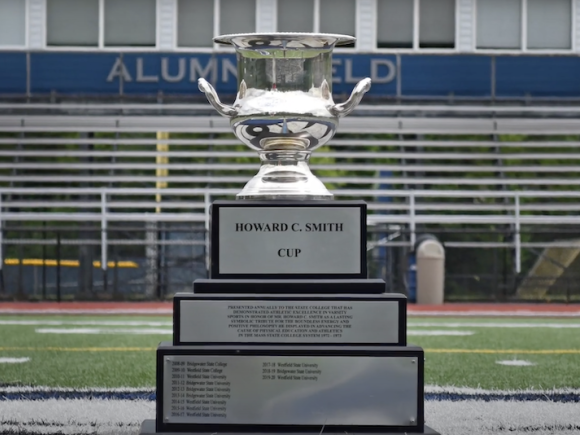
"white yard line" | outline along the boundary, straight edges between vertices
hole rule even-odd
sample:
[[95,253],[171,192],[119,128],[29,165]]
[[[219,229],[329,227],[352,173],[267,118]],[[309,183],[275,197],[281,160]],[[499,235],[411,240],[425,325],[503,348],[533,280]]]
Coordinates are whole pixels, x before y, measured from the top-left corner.
[[154,417],[155,402],[147,401],[128,401],[120,400],[84,399],[64,400],[51,399],[43,401],[2,401],[2,412],[0,416],[0,428],[1,432],[16,433],[25,430],[29,433],[38,434],[132,434],[137,433],[142,420]]
[[[460,311],[438,310],[435,309],[427,311],[423,310],[415,310],[412,306],[408,306],[408,315],[411,317],[432,316],[437,317],[523,317],[580,318],[580,309],[576,311],[543,311],[521,310],[516,309],[507,311],[499,310],[470,310]],[[1,308],[0,314],[19,314],[34,315],[57,314],[89,314],[100,315],[115,314],[170,315],[174,312],[172,308],[146,308],[138,309],[120,308],[98,309],[76,309],[58,308],[36,309],[19,309]]]
[[527,310],[499,311],[479,310],[454,311],[438,310],[432,310],[428,311],[420,310],[414,310],[411,306],[408,310],[408,315],[415,317],[427,316],[442,317],[529,317],[534,318],[543,317],[580,318],[580,310],[572,312],[548,311],[543,312]]
[[14,364],[25,363],[30,361],[30,357],[0,357],[0,364]]
[[499,395],[504,396],[520,394],[521,395],[536,395],[540,396],[554,394],[559,394],[580,395],[580,388],[565,388],[543,389],[508,390],[491,390],[478,388],[446,386],[428,385],[424,386],[425,393],[432,394],[446,394],[469,395],[477,395],[481,396],[492,395]]
[[71,393],[75,392],[84,393],[89,393],[93,392],[98,393],[139,393],[144,392],[151,393],[155,393],[155,386],[146,386],[138,388],[136,387],[120,387],[116,388],[94,387],[73,388],[65,387],[37,386],[7,386],[5,387],[0,387],[0,392],[8,394],[43,393],[50,393],[54,392],[65,393]]
[[520,367],[529,366],[534,366],[537,364],[526,360],[521,360],[513,359],[511,360],[504,360],[496,361],[496,364],[508,366],[522,366]]
[[577,403],[531,402],[466,400],[457,402],[447,401],[426,401],[425,406],[425,416],[426,424],[445,435],[463,435],[467,434],[490,435],[504,434],[517,435],[546,435],[550,434],[571,435],[578,435],[580,431],[580,414]]
[[512,323],[506,322],[468,322],[470,321],[462,322],[420,322],[410,321],[408,323],[408,327],[422,327],[463,328],[461,327],[478,328],[553,328],[557,329],[568,328],[580,328],[580,323],[553,323],[549,322],[527,323],[520,323],[516,322]]
[[140,315],[138,314],[147,315],[171,315],[173,312],[172,308],[144,309],[125,309],[121,308],[101,309],[31,309],[8,309],[0,309],[0,314],[21,314],[34,315],[57,314],[73,314],[102,315],[123,314]]
[[[424,389],[426,394],[447,394],[470,395],[502,395],[502,396],[519,394],[524,395],[536,395],[541,396],[553,394],[559,394],[580,395],[580,388],[564,388],[542,389],[507,390],[475,388],[467,387],[425,385]],[[42,392],[48,393],[52,392],[71,393],[75,392],[86,393],[94,392],[99,393],[155,393],[155,386],[105,388],[107,387],[88,387],[78,388],[62,387],[40,386],[0,386],[0,393],[12,394]]]
[[[535,435],[560,434],[571,435],[580,432],[580,416],[577,403],[527,402],[490,402],[478,400],[455,401],[425,401],[425,416],[426,424],[445,435],[461,435],[475,433],[483,435],[506,433],[513,435],[528,434],[532,431]],[[51,399],[44,401],[6,401],[2,403],[2,412],[0,416],[0,429],[5,432],[12,431],[16,433],[25,429],[31,434],[137,434],[142,421],[146,419],[153,419],[155,415],[155,403],[150,401],[134,400],[112,400],[90,399],[61,400]]]
[[37,320],[16,319],[12,320],[0,320],[0,325],[11,325],[34,326],[60,326],[67,325],[90,326],[171,326],[174,324],[170,321],[132,321],[128,320],[114,321],[109,320],[81,321],[53,320]]
[[474,334],[474,332],[470,331],[445,330],[413,330],[409,329],[411,330],[407,330],[407,335],[410,336],[469,336]]
[[173,334],[173,329],[160,329],[150,328],[146,329],[132,328],[38,328],[34,330],[36,333],[51,334],[125,334],[148,335],[169,335]]
[[[118,320],[54,320],[22,319],[11,319],[9,320],[0,320],[0,326],[4,325],[11,326],[64,326],[68,325],[85,326],[147,326],[151,327],[160,326],[166,326],[170,327],[174,324],[170,321],[146,321]],[[411,320],[407,323],[409,327],[431,327],[454,328],[470,327],[485,328],[553,328],[557,329],[566,328],[580,328],[580,323],[557,323],[545,321],[532,323],[532,322],[475,322],[471,321],[449,322],[428,322]]]

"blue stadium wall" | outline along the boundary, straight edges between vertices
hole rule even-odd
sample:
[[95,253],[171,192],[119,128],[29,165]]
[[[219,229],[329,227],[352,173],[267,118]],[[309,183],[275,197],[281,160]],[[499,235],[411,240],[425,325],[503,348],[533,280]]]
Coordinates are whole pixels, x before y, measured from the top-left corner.
[[[499,98],[580,98],[580,56],[438,55],[419,55],[334,54],[333,61],[335,69],[333,91],[335,95],[349,94],[357,80],[369,76],[373,78],[373,87],[368,95],[378,99],[399,97],[408,98],[426,97],[447,98],[451,96],[478,99]],[[146,53],[26,52],[0,52],[0,95],[40,95],[47,94],[112,96],[117,95],[154,95],[159,93],[189,96],[199,95],[196,84],[197,77],[203,76],[212,82],[220,94],[229,95],[236,93],[235,54],[165,53]]]

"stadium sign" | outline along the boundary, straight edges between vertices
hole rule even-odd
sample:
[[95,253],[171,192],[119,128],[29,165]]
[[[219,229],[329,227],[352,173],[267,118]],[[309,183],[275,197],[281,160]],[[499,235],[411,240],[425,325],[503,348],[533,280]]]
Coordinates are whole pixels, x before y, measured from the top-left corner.
[[[540,97],[579,98],[580,56],[524,56],[456,54],[437,55],[421,54],[341,53],[333,55],[333,93],[341,99],[349,95],[355,83],[362,77],[372,77],[373,85],[365,98],[404,97],[420,97],[519,98]],[[214,85],[219,94],[233,96],[237,91],[237,63],[234,53],[185,53],[92,51],[88,52],[38,51],[0,51],[0,95],[31,95],[54,94],[115,96],[121,94],[136,95],[176,94],[202,97],[195,82],[202,76]]]
[[[165,82],[170,83],[176,83],[184,81],[196,82],[198,78],[202,77],[216,84],[229,84],[233,80],[237,80],[237,70],[235,61],[228,57],[202,59],[198,56],[176,57],[163,56],[159,58],[153,58],[149,56],[140,56],[130,60],[129,64],[120,55],[115,60],[106,79],[107,83],[122,79],[124,82],[153,83]],[[333,58],[333,83],[356,83],[366,76],[370,76],[374,84],[391,83],[396,78],[396,66],[393,60],[385,58],[378,58],[368,57],[355,59],[351,58]],[[358,70],[364,69],[367,74],[355,75],[355,61],[360,65]]]

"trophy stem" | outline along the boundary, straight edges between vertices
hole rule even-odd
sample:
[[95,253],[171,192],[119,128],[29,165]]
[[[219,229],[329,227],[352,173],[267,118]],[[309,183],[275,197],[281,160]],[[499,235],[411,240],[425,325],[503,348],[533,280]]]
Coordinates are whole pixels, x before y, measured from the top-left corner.
[[318,178],[313,174],[308,166],[308,161],[310,157],[310,151],[287,150],[273,150],[260,152],[261,166],[258,174],[251,179],[240,193],[236,195],[236,199],[257,200],[332,200],[333,196]]

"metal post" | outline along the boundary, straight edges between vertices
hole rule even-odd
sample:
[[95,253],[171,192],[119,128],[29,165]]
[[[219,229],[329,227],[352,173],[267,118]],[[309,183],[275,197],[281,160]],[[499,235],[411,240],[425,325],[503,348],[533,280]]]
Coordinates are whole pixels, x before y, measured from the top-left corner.
[[410,191],[409,202],[409,217],[410,235],[411,249],[413,251],[416,240],[416,233],[415,210],[415,195],[414,191]]
[[42,233],[43,233],[42,256],[42,299],[45,300],[47,296],[46,291],[46,242],[47,238],[46,231],[46,221],[43,221],[43,229]]
[[210,215],[211,199],[211,195],[207,190],[204,194],[204,206],[205,220],[204,225],[205,233],[204,237],[205,243],[205,257],[206,273],[209,278],[210,262],[210,241],[211,237],[210,232]]
[[18,282],[17,287],[18,297],[24,300],[23,272],[23,262],[24,264],[23,246],[20,242],[18,245]]
[[[98,234],[94,227],[94,223],[86,221],[79,221],[78,239],[90,241],[78,246],[78,257],[79,261],[78,276],[78,286],[77,291],[83,294],[91,294],[94,290],[95,275],[99,276],[95,271],[95,264],[97,246],[93,241],[97,239]],[[92,142],[95,136],[94,132],[80,131],[78,137],[84,141],[78,145],[78,150],[83,152],[79,159],[79,163],[84,163],[85,167],[81,172],[87,179],[94,173],[91,168],[95,158],[91,155],[95,147]],[[93,199],[97,199],[96,194],[86,192],[91,188],[91,183],[87,182],[80,182],[79,187],[88,190],[79,194],[80,201],[87,202]],[[90,211],[88,207],[85,211]]]
[[146,243],[145,247],[146,263],[145,280],[146,284],[145,293],[148,299],[153,299],[156,293],[159,279],[158,268],[158,262],[159,252],[157,224],[155,221],[147,220],[145,223],[145,237]]
[[103,291],[106,292],[107,290],[108,279],[107,278],[107,237],[107,215],[106,217],[107,209],[107,196],[105,191],[102,191],[101,194],[101,265],[103,281]]
[[56,237],[57,235],[56,256],[57,265],[56,274],[56,286],[57,298],[57,302],[61,302],[61,235],[59,230],[57,230]]
[[[161,155],[161,153],[167,153],[169,150],[169,146],[166,142],[169,138],[169,133],[165,132],[157,131],[157,140],[162,142],[158,142],[156,146],[157,153],[156,160],[156,175],[157,179],[156,184],[156,188],[159,189],[167,188],[168,184],[166,181],[160,181],[159,178],[168,176],[168,168],[160,168],[159,165],[168,165],[169,160],[167,155]],[[160,191],[156,192],[156,203],[160,203],[162,199]],[[160,213],[161,209],[158,205],[156,208],[156,213]]]
[[113,284],[113,293],[117,298],[118,294],[118,273],[119,265],[118,254],[116,248],[116,246],[112,246],[113,252],[114,269]]
[[167,249],[165,242],[167,240],[166,231],[164,231],[164,223],[160,221],[160,229],[158,232],[158,238],[162,243],[160,246],[160,252],[161,254],[158,259],[158,270],[160,274],[158,281],[157,294],[157,299],[162,299],[168,290],[168,272]]
[[496,96],[496,58],[495,56],[491,56],[490,86],[491,100],[495,102]]
[[[170,146],[166,143],[169,138],[169,132],[158,131],[156,137],[158,141],[156,145],[157,156],[156,157],[156,187],[157,191],[156,196],[156,203],[159,204],[156,208],[156,214],[160,214],[162,211],[160,204],[162,200],[161,190],[168,187],[167,181],[160,181],[160,177],[168,177],[168,171],[167,167],[158,167],[161,165],[167,165],[169,161],[167,154]],[[163,293],[162,285],[164,286],[167,275],[165,268],[166,262],[164,261],[166,253],[165,246],[156,246],[155,257],[155,274],[156,294],[157,298],[161,298]],[[159,231],[160,222],[157,220],[151,223],[155,226],[155,240],[164,240],[164,233]],[[158,276],[161,272],[162,277]]]
[[518,194],[519,193],[515,193],[514,199],[515,203],[515,233],[514,237],[515,247],[515,270],[517,274],[521,274],[521,240],[520,231],[521,227],[520,222],[520,198]]

